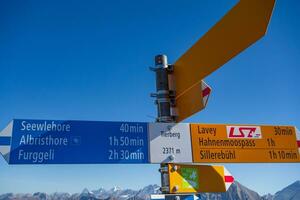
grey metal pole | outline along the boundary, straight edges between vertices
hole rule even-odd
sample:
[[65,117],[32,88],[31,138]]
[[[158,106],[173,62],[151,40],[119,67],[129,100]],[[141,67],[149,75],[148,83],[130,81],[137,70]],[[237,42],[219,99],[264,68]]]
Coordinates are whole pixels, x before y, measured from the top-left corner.
[[[175,91],[171,91],[169,87],[169,75],[173,70],[173,65],[168,65],[167,56],[165,55],[156,55],[155,58],[155,67],[150,69],[156,72],[156,93],[151,95],[152,97],[156,97],[157,111],[157,116],[156,121],[158,122],[165,123],[176,122],[176,116],[172,116],[171,108],[175,105]],[[168,167],[167,163],[161,163],[159,171],[161,174],[161,190],[163,194],[168,194],[170,190],[169,179]],[[180,200],[182,196],[176,195],[173,200]],[[194,198],[193,196],[190,197]]]
[[171,103],[169,85],[168,75],[171,71],[171,70],[168,64],[167,57],[166,55],[158,55],[156,56],[155,57],[155,66],[154,70],[156,74],[156,92],[155,97],[156,95],[157,113],[157,117],[156,121],[159,122],[163,122],[165,123],[174,121],[172,116],[171,115]]
[[[156,92],[155,94],[151,94],[152,97],[156,97],[157,111],[157,116],[156,121],[162,123],[175,122],[175,118],[171,115],[171,106],[172,108],[171,98],[174,98],[174,91],[170,91],[169,86],[169,73],[171,73],[173,69],[172,69],[171,65],[168,65],[167,56],[165,55],[159,55],[155,56],[155,68],[151,68],[151,70],[155,71],[156,75]],[[159,170],[161,174],[161,189],[162,193],[168,193],[169,187],[168,178],[169,180],[168,173],[168,168],[166,163],[162,163],[160,164],[160,168]]]

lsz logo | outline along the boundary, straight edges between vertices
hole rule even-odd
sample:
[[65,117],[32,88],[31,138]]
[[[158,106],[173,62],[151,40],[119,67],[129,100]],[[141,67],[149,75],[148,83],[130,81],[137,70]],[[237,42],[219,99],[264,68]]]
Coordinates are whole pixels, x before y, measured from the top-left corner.
[[227,137],[230,138],[245,138],[254,139],[258,139],[262,138],[261,130],[259,126],[226,126],[227,130]]

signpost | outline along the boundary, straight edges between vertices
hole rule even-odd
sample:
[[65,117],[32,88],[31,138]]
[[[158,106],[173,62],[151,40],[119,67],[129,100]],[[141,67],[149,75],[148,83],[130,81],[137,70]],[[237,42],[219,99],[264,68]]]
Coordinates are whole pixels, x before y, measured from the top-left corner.
[[194,195],[181,195],[188,193],[211,192],[225,192],[234,181],[232,175],[222,166],[195,165],[194,163],[202,163],[287,162],[300,162],[300,132],[296,127],[288,126],[201,124],[177,123],[205,108],[212,89],[202,80],[207,76],[259,39],[265,34],[274,6],[275,0],[242,0],[232,9],[173,65],[169,65],[165,55],[158,55],[155,59],[155,67],[151,69],[156,73],[156,93],[152,95],[156,100],[158,115],[155,123],[133,122],[64,121],[60,120],[34,120],[16,119],[11,121],[8,126],[0,132],[0,152],[9,164],[78,164],[101,163],[161,163],[162,183],[162,190],[170,195],[151,195],[151,199],[160,200],[195,200],[199,198]]
[[85,121],[69,121],[47,120],[21,120],[17,119],[12,121],[0,134],[0,152],[9,164],[77,164],[100,163],[148,163],[148,144],[147,123],[136,122],[107,122]]
[[185,123],[178,123],[180,124],[172,123],[150,123],[149,126],[150,151],[150,163],[164,163],[173,162],[192,163],[191,137],[190,136],[190,128],[189,124]]
[[168,123],[119,122],[75,121],[49,120],[36,120],[14,119],[0,134],[0,152],[9,164],[74,164],[97,163],[210,163],[281,162],[300,162],[300,133],[296,127],[290,126],[240,125],[210,124]]
[[177,116],[176,118],[176,122],[179,122],[192,115],[198,112],[206,107],[211,91],[211,88],[203,81],[201,81],[201,82],[195,85],[190,89],[186,92],[181,95],[176,97],[175,102],[176,100],[176,112]]
[[224,166],[195,165],[169,164],[168,163],[169,184],[169,193],[175,193],[173,194],[182,193],[188,193],[211,192],[226,192],[230,186],[234,181],[233,177]]
[[[275,0],[242,0],[230,11],[209,31],[180,58],[176,61],[174,65],[168,65],[166,55],[158,55],[155,59],[155,63],[156,67],[151,69],[156,72],[156,87],[157,93],[151,96],[156,97],[156,101],[158,112],[157,122],[163,122],[164,124],[149,124],[150,152],[150,162],[157,163],[183,162],[181,163],[203,162],[208,159],[218,162],[226,160],[244,162],[255,160],[255,156],[246,157],[236,153],[236,149],[228,150],[223,150],[221,142],[217,142],[217,146],[218,150],[211,149],[207,150],[202,148],[202,141],[206,139],[210,145],[210,138],[202,138],[202,134],[213,133],[216,138],[216,129],[203,129],[205,132],[195,132],[192,125],[186,124],[176,124],[167,122],[179,122],[199,111],[205,108],[211,89],[202,79],[223,65],[229,60],[259,39],[265,34],[272,12],[274,6]],[[168,176],[163,171],[161,176],[162,188],[162,192],[168,193],[201,192],[225,191],[227,190],[219,186],[225,185],[221,168],[209,166],[203,167],[190,165],[184,166],[178,171],[168,165]],[[220,133],[221,141],[226,141],[226,145],[233,143],[242,144],[242,150],[245,150],[244,143],[248,143],[256,146],[254,139],[262,143],[262,135],[260,127],[256,126],[248,127],[243,126],[239,127],[232,126],[226,129],[227,133],[226,137]],[[288,151],[281,149],[280,153],[283,158],[278,160],[276,153],[269,150],[270,155],[274,154],[271,158],[273,161],[280,162],[300,161],[297,142],[295,133],[291,138],[293,144]],[[208,176],[207,180],[202,182],[208,183],[206,188],[205,184],[199,187],[198,174],[205,174],[200,177]],[[274,140],[268,138],[269,147],[277,147]],[[182,198],[177,196],[169,196],[169,198],[180,200]],[[160,170],[164,171],[166,164],[161,164]],[[151,197],[151,199],[165,199],[165,197]],[[193,199],[197,199],[190,195],[183,198]],[[265,156],[259,160],[263,161],[268,158]],[[219,179],[212,178],[216,173]],[[211,174],[206,169],[213,169]],[[167,182],[169,176],[169,185]],[[246,136],[244,131],[247,131]]]
[[215,25],[198,41],[184,54],[174,63],[174,75],[176,79],[176,91],[178,95],[180,95],[188,90],[208,75],[220,67],[239,53],[248,47],[263,36],[265,35],[267,28],[274,6],[275,0],[241,0]]
[[[238,163],[277,162],[300,162],[300,134],[297,128],[292,126],[277,126],[255,125],[203,124],[195,124],[181,123],[177,124],[165,123],[162,125],[151,125],[157,129],[149,128],[150,148],[150,163],[168,162],[189,163]],[[182,158],[180,152],[192,152],[192,160],[189,156]],[[181,127],[191,127],[185,129]],[[170,137],[164,137],[165,134]],[[161,132],[160,136],[156,135]],[[189,138],[191,139],[189,144]]]
[[193,161],[197,163],[201,162],[226,163],[234,163],[251,162],[255,163],[260,162],[300,162],[299,149],[299,132],[296,127],[288,126],[270,126],[262,125],[264,126],[252,125],[234,125],[212,124],[191,124],[191,132],[193,157]]
[[[195,98],[195,92],[200,93],[198,89],[202,80],[211,73],[216,70],[245,49],[265,35],[267,28],[274,6],[275,0],[241,0],[215,25],[201,38],[184,54],[174,63],[174,70],[173,74],[176,93],[176,103],[179,102],[179,114],[177,122],[182,120],[203,109],[199,104],[199,97]],[[181,102],[193,102],[192,105],[184,106],[180,106]],[[193,107],[192,111],[188,111]]]

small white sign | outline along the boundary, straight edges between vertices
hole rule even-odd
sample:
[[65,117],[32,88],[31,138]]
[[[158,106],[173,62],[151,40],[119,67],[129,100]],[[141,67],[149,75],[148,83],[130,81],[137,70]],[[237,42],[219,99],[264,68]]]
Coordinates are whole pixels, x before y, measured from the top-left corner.
[[191,139],[190,136],[190,127],[188,123],[182,123],[178,124],[174,123],[149,123],[150,152],[150,163],[168,163],[173,162],[188,163],[192,163]]

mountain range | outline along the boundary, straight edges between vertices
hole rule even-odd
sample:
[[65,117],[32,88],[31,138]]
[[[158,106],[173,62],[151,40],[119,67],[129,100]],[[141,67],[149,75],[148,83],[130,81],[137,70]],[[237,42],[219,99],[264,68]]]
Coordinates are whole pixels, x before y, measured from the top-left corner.
[[[56,193],[48,194],[40,192],[37,192],[33,194],[18,194],[8,193],[0,195],[0,200],[17,200],[21,199],[28,200],[150,200],[150,194],[160,194],[160,187],[157,185],[149,185],[139,190],[124,189],[118,188],[120,187],[115,187],[109,190],[102,188],[95,190],[90,191],[86,188],[80,193],[71,194],[67,193]],[[261,196],[256,192],[251,190],[239,183],[240,182],[235,181],[226,193],[202,193],[198,195],[199,200],[300,200],[300,181],[297,181],[279,191],[273,195],[269,194]]]

